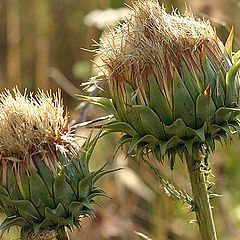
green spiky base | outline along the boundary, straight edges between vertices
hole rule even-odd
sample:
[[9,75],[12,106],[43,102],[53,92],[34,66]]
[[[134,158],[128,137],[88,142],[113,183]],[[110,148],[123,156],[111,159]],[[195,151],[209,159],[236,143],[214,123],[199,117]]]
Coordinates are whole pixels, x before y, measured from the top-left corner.
[[74,227],[80,227],[80,217],[87,217],[94,216],[92,205],[96,196],[108,196],[105,192],[94,184],[95,182],[104,175],[112,170],[107,171],[102,168],[94,172],[89,172],[89,160],[98,138],[98,135],[92,140],[87,140],[78,158],[73,154],[57,152],[56,173],[52,173],[42,160],[43,155],[37,154],[33,156],[35,166],[31,166],[22,173],[15,174],[11,163],[7,164],[6,169],[7,180],[5,185],[0,186],[0,209],[7,217],[0,226],[0,230],[4,232],[14,225],[21,227],[21,240],[28,240],[30,235],[34,239],[45,239],[40,236],[49,236],[53,232],[57,233],[57,240],[67,240],[68,238],[65,228],[71,229]]
[[[183,162],[187,158],[189,172],[193,190],[193,194],[199,207],[198,212],[207,211],[202,215],[196,214],[203,226],[204,218],[208,218],[207,221],[212,218],[206,189],[204,176],[198,168],[194,170],[195,165],[199,159],[194,157],[191,161],[189,156],[194,156],[203,153],[206,148],[208,152],[214,151],[217,140],[223,144],[227,143],[235,132],[240,133],[240,120],[236,117],[240,114],[239,101],[239,90],[240,86],[239,75],[240,64],[239,53],[232,58],[232,40],[230,40],[225,49],[218,39],[206,39],[192,49],[191,47],[172,53],[168,56],[165,51],[160,45],[151,49],[151,53],[135,59],[135,56],[139,56],[139,44],[132,46],[128,46],[128,39],[124,32],[123,39],[126,40],[124,44],[119,50],[119,55],[109,49],[112,54],[108,55],[105,63],[108,88],[111,98],[80,96],[81,99],[95,104],[102,107],[114,116],[115,120],[109,121],[103,126],[106,134],[113,132],[119,132],[124,133],[118,144],[116,152],[123,145],[128,143],[128,155],[136,157],[138,161],[151,154],[161,163],[165,159],[169,160],[170,169],[174,170],[175,156],[179,155]],[[146,47],[157,44],[152,39],[156,33],[151,36],[137,37],[137,41],[144,46],[146,37],[149,41]],[[215,239],[215,234],[210,234],[207,239]],[[205,231],[214,232],[206,229],[212,222],[208,222]],[[206,206],[201,202],[206,200]],[[203,236],[204,230],[200,230]],[[117,59],[111,57],[116,55]],[[192,175],[195,170],[196,175]]]
[[69,237],[67,232],[66,231],[64,227],[59,229],[58,228],[57,234],[58,234],[56,238],[56,240],[69,240]]
[[[238,119],[231,117],[240,113],[238,109],[221,107],[215,114],[215,123],[209,124],[206,123],[198,129],[194,129],[186,126],[182,119],[177,119],[170,126],[165,125],[158,119],[156,115],[149,107],[137,105],[131,107],[136,119],[137,119],[135,124],[131,125],[125,122],[114,120],[105,125],[106,133],[113,132],[122,132],[126,134],[121,138],[117,147],[117,151],[124,143],[129,143],[128,152],[129,155],[136,154],[137,159],[140,160],[142,156],[148,152],[152,152],[159,161],[162,161],[166,156],[169,157],[170,168],[173,169],[176,154],[178,154],[183,161],[185,153],[192,155],[194,147],[201,151],[204,145],[213,152],[215,148],[215,140],[219,141],[223,144],[228,142],[226,141],[231,138],[232,132],[240,132],[240,123]],[[220,118],[227,119],[224,121],[217,120]]]
[[[121,117],[117,112],[116,107],[111,100],[101,97],[87,97],[81,96],[82,99],[90,101],[95,104],[103,107],[113,114],[116,120],[112,120],[104,125],[105,130],[104,134],[115,132],[125,133],[120,140],[116,149],[118,150],[124,144],[129,143],[128,151],[128,155],[136,154],[137,159],[140,160],[143,155],[151,151],[160,162],[166,157],[169,159],[170,167],[173,170],[176,153],[178,154],[183,161],[185,153],[192,155],[194,147],[201,151],[204,145],[213,152],[215,148],[216,140],[224,144],[229,140],[234,132],[240,133],[240,121],[236,118],[240,113],[240,108],[230,107],[221,107],[218,109],[213,111],[211,118],[206,117],[207,121],[201,121],[200,117],[196,120],[199,122],[199,126],[191,127],[186,125],[182,118],[178,118],[169,125],[160,120],[159,115],[148,106],[133,104],[128,106],[127,110],[123,112]],[[201,110],[199,107],[197,116],[207,115],[209,111],[208,106],[203,104]],[[199,101],[206,100],[209,98],[204,95],[199,95]]]

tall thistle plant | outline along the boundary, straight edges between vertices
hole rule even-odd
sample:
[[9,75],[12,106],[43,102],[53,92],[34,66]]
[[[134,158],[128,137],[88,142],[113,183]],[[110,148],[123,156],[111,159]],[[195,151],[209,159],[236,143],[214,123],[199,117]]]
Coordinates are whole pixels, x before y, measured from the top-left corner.
[[[217,239],[209,197],[208,184],[206,179],[209,168],[208,155],[215,150],[216,140],[224,143],[229,140],[234,132],[240,132],[240,125],[237,117],[240,113],[239,104],[239,76],[238,71],[240,67],[239,52],[233,56],[232,49],[233,33],[231,32],[225,45],[225,47],[208,21],[195,18],[191,12],[187,11],[182,15],[176,12],[168,14],[162,6],[155,0],[139,1],[134,3],[130,15],[123,24],[107,33],[100,43],[97,53],[102,59],[104,64],[99,67],[105,76],[111,99],[101,97],[97,98],[82,97],[87,101],[91,101],[106,108],[113,114],[115,119],[105,125],[106,132],[124,132],[118,146],[128,143],[128,154],[135,155],[137,159],[146,158],[150,153],[160,162],[167,158],[170,164],[170,168],[174,170],[175,158],[176,154],[186,163],[192,188],[192,199],[187,197],[186,201],[191,203],[192,209],[196,214],[196,219],[199,226],[201,238],[205,240],[213,240]],[[176,189],[170,188],[173,194]],[[160,176],[152,166],[156,175]],[[161,180],[166,186],[168,183]]]
[[7,216],[0,227],[3,233],[14,225],[21,227],[21,240],[34,239],[48,240],[53,239],[64,240],[69,239],[65,227],[71,230],[74,226],[80,227],[80,217],[89,217],[93,215],[92,204],[96,196],[105,196],[104,191],[95,186],[95,182],[107,172],[102,168],[94,172],[89,172],[89,160],[97,140],[98,136],[92,139],[89,138],[82,147],[79,146],[68,125],[68,118],[64,116],[64,110],[61,98],[59,94],[46,94],[39,92],[35,97],[31,94],[26,94],[22,95],[16,88],[12,95],[8,90],[0,94],[0,210]]

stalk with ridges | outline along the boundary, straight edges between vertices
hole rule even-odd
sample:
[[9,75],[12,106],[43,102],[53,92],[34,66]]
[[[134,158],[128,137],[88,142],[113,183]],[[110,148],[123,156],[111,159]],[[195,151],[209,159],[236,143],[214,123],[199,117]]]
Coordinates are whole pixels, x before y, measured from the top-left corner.
[[198,151],[191,155],[193,156],[187,155],[186,156],[187,167],[190,179],[195,207],[194,211],[195,211],[201,237],[202,240],[217,240],[217,237],[214,223],[212,211],[210,203],[209,196],[207,189],[206,181],[206,177],[204,173],[201,169],[201,155]]

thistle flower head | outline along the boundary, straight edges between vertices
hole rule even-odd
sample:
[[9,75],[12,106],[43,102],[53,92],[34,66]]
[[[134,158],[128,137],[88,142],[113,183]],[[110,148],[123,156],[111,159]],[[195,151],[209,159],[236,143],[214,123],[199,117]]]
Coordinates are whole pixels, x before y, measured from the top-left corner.
[[129,153],[137,150],[137,156],[141,156],[149,150],[155,154],[158,159],[162,159],[167,154],[172,160],[177,152],[181,157],[185,153],[192,154],[193,149],[200,149],[204,146],[214,151],[215,140],[225,141],[231,134],[232,130],[239,130],[239,123],[236,117],[239,112],[238,106],[239,102],[239,81],[238,70],[240,66],[240,61],[232,55],[232,31],[224,47],[208,20],[195,18],[189,9],[183,15],[174,10],[170,15],[156,0],[150,0],[144,1],[140,0],[133,4],[130,15],[123,24],[107,33],[100,43],[97,52],[102,59],[104,64],[99,67],[107,78],[112,100],[108,104],[106,100],[91,100],[111,109],[117,121],[106,125],[113,131],[121,131],[126,133],[121,143],[131,142]]
[[50,93],[46,94],[39,91],[35,98],[31,93],[30,95],[26,93],[23,96],[18,89],[14,89],[12,94],[7,90],[0,94],[0,143],[1,159],[4,160],[15,160],[21,162],[29,162],[31,157],[34,153],[46,151],[47,146],[51,149],[54,145],[60,144],[60,138],[65,138],[62,136],[67,134],[67,128],[66,123],[67,119],[63,118],[64,112],[62,101],[59,94],[53,95]]
[[44,239],[53,235],[63,234],[65,225],[69,228],[75,226],[80,227],[80,216],[84,217],[93,216],[93,211],[91,205],[95,196],[106,195],[101,189],[95,186],[95,182],[107,172],[102,168],[93,172],[89,172],[89,160],[97,140],[98,136],[92,139],[89,138],[82,147],[78,146],[76,139],[69,129],[68,124],[68,118],[64,116],[64,109],[60,94],[45,93],[40,91],[35,95],[26,93],[22,95],[18,89],[14,89],[12,93],[7,90],[0,94],[0,210],[8,216],[0,226],[0,230],[4,232],[14,225],[21,226],[21,239]]
[[[216,67],[219,67],[224,61],[223,51],[224,47],[211,26],[209,21],[195,18],[190,11],[186,11],[183,16],[176,12],[168,14],[162,5],[161,7],[158,2],[154,0],[140,1],[134,3],[131,15],[127,21],[119,27],[112,30],[106,37],[101,40],[98,52],[106,65],[107,75],[111,78],[128,81],[144,81],[147,76],[151,74],[155,74],[160,85],[164,85],[167,82],[172,82],[172,80],[175,68],[181,71],[181,65],[183,62],[193,69],[196,68],[201,72],[201,55],[206,54],[212,60]],[[141,74],[137,74],[136,78],[133,74],[134,71],[141,72]]]

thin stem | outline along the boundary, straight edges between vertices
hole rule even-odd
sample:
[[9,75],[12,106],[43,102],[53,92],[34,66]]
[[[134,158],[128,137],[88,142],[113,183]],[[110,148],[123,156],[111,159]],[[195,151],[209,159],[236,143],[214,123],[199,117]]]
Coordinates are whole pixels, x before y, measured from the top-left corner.
[[70,240],[70,239],[67,232],[66,231],[64,227],[62,227],[57,230],[57,234],[56,239],[59,240]]
[[192,209],[194,205],[193,199],[186,193],[181,190],[176,188],[173,184],[168,181],[161,176],[158,169],[156,168],[150,163],[145,159],[143,159],[145,163],[146,163],[153,175],[156,179],[163,187],[167,195],[181,200],[185,203],[189,204],[190,208]]
[[192,156],[188,155],[186,155],[186,159],[188,170],[189,175],[191,183],[193,195],[193,199],[195,204],[195,208],[193,210],[195,211],[201,237],[202,240],[217,240],[217,237],[214,223],[212,211],[209,199],[209,195],[207,190],[206,177],[204,172],[201,168],[202,163],[201,156],[200,152],[196,151]]

